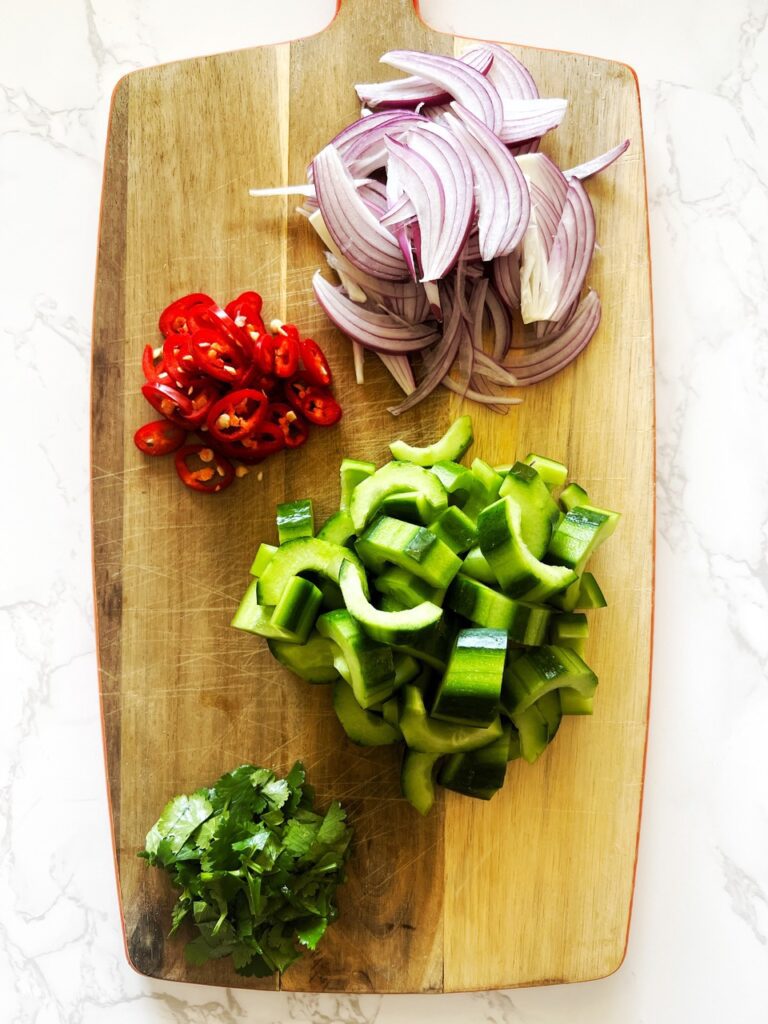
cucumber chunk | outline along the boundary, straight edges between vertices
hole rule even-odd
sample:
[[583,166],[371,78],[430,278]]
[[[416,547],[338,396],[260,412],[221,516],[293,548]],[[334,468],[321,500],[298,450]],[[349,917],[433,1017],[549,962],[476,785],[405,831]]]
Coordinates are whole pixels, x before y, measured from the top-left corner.
[[381,573],[386,563],[390,562],[400,566],[434,587],[446,588],[461,567],[461,559],[431,532],[424,528],[385,516],[380,516],[365,531],[355,545],[356,550],[365,564],[376,573]]
[[414,447],[401,440],[394,441],[389,446],[393,459],[424,467],[431,466],[440,461],[458,461],[466,452],[473,442],[474,438],[471,417],[467,415],[458,418],[438,441],[426,447]]
[[574,482],[572,482],[562,491],[559,497],[559,501],[566,513],[576,506],[588,504],[589,500],[587,492],[581,486]]
[[391,565],[376,577],[373,582],[374,588],[383,594],[389,595],[401,602],[403,607],[412,607],[424,601],[430,601],[436,604],[442,605],[445,595],[445,589],[432,587],[421,579],[399,566]]
[[553,532],[547,551],[546,559],[550,564],[566,566],[580,575],[587,560],[597,547],[612,535],[620,518],[617,513],[585,505],[572,508]]
[[267,642],[271,653],[277,660],[297,676],[312,684],[323,684],[332,682],[338,679],[338,672],[334,665],[334,655],[338,649],[335,644],[315,631],[311,633],[303,644],[296,644],[277,639],[268,639]]
[[441,755],[437,753],[423,753],[406,748],[401,770],[401,788],[403,795],[413,807],[423,815],[428,814],[434,804],[435,798],[435,781],[436,767]]
[[352,616],[358,620],[367,634],[382,643],[395,644],[407,643],[415,634],[434,625],[442,617],[442,609],[427,600],[412,608],[394,612],[384,611],[376,608],[367,600],[363,591],[359,570],[350,562],[343,562],[340,572],[339,582],[346,607]]
[[353,742],[366,746],[378,746],[396,743],[400,738],[399,730],[387,722],[379,715],[360,707],[349,684],[343,680],[334,684],[333,693],[333,708],[346,734]]
[[342,609],[325,613],[317,619],[317,631],[337,644],[348,668],[350,684],[359,705],[365,709],[390,697],[395,688],[395,673],[392,649],[371,639],[348,611]]
[[486,728],[450,724],[436,720],[428,715],[421,690],[415,684],[405,684],[400,691],[400,710],[399,725],[408,748],[426,753],[451,753],[475,749],[486,745],[501,736],[503,732],[501,720],[498,715]]
[[492,586],[498,586],[498,582],[488,562],[478,546],[474,546],[466,555],[462,564],[461,572],[465,575]]
[[407,491],[420,493],[430,508],[430,514],[433,519],[448,506],[447,492],[437,477],[425,468],[407,463],[390,462],[355,487],[350,504],[350,511],[355,529],[359,534],[387,496],[399,492]]
[[432,717],[452,723],[478,727],[487,726],[493,721],[498,712],[508,639],[506,632],[499,629],[465,629],[458,633],[447,667],[436,693],[431,712]]
[[453,754],[446,761],[441,770],[438,778],[441,785],[458,793],[486,800],[490,799],[503,787],[507,766],[512,728],[509,724],[505,724],[502,736],[483,748],[470,752]]
[[594,608],[602,608],[607,606],[607,601],[593,574],[589,572],[584,572],[581,578],[578,594],[574,607],[580,610],[586,610]]
[[511,716],[512,721],[518,732],[521,755],[527,763],[534,763],[541,755],[548,745],[549,727],[547,722],[537,705],[535,703],[525,711]]
[[312,537],[314,533],[314,526],[313,505],[311,499],[303,499],[296,501],[280,504],[277,507],[276,521],[279,541],[281,545],[288,541],[306,537]]
[[340,504],[340,509],[344,510],[349,508],[353,492],[356,486],[364,480],[374,474],[376,467],[374,463],[347,458],[343,458],[340,469],[340,487],[341,491]]
[[551,690],[567,687],[575,690],[585,697],[593,696],[597,686],[597,677],[576,652],[562,647],[548,645],[527,652],[508,667],[504,674],[501,699],[502,705],[511,717],[524,711]]
[[584,656],[587,639],[589,635],[589,629],[586,615],[582,613],[567,613],[559,615],[555,615],[552,620],[549,633],[549,639],[552,644],[574,650],[580,657]]
[[346,547],[317,538],[301,538],[283,544],[275,553],[258,581],[258,589],[259,601],[266,605],[276,605],[291,577],[308,571],[317,572],[337,584],[342,562],[347,559],[358,565],[364,590],[367,596],[367,580],[363,569],[354,553]]
[[452,582],[446,594],[446,605],[459,614],[482,627],[504,630],[508,634],[510,641],[528,646],[539,646],[544,640],[551,615],[548,609],[519,601],[505,596],[492,588],[459,573]]
[[533,467],[539,474],[550,490],[563,485],[567,478],[568,471],[565,465],[554,460],[533,453],[529,453],[522,462]]
[[512,468],[503,481],[499,491],[499,497],[511,497],[521,509],[521,538],[536,559],[541,559],[547,550],[552,534],[553,525],[559,520],[560,511],[544,481],[535,469],[525,463],[517,462]]
[[455,553],[460,555],[477,543],[477,529],[475,523],[462,511],[456,506],[449,506],[428,528],[432,532]]
[[317,537],[331,543],[344,546],[354,537],[355,533],[350,514],[347,509],[341,509],[327,519],[316,535]]
[[258,549],[250,569],[250,574],[258,578],[263,574],[272,557],[278,549],[276,546],[270,545],[265,543],[261,543]]
[[295,575],[288,582],[271,615],[271,624],[291,638],[295,638],[295,642],[302,644],[306,641],[317,619],[322,601],[322,593],[312,582]]
[[478,519],[479,546],[503,590],[512,597],[519,597],[532,602],[544,601],[563,590],[576,580],[576,573],[569,567],[549,564],[539,561],[529,550],[522,537],[520,508],[512,498],[505,496],[482,511]]

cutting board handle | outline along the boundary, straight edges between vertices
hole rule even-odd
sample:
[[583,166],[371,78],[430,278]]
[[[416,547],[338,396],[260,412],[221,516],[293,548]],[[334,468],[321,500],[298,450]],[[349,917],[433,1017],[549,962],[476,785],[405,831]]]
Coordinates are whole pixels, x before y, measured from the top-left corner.
[[376,8],[376,15],[379,19],[382,13],[381,9],[386,8],[391,19],[403,23],[412,18],[421,21],[418,9],[418,0],[337,0],[336,14],[331,27],[335,29],[342,28],[346,32],[358,28],[362,31],[370,26],[372,20],[373,8]]

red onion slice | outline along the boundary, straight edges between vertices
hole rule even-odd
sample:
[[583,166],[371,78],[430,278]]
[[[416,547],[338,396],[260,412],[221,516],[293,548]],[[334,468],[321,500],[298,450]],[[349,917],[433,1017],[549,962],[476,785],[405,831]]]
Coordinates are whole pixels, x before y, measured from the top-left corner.
[[532,352],[516,356],[510,367],[517,377],[520,385],[533,384],[557,373],[575,359],[594,336],[601,319],[601,304],[596,292],[590,291],[584,298],[566,330],[554,341]]
[[[421,323],[427,319],[430,313],[430,307],[423,285],[410,280],[402,281],[390,281],[379,279],[360,270],[343,257],[330,252],[325,252],[327,263],[340,277],[350,297],[355,301],[363,302],[370,300],[384,306],[386,310],[399,316],[409,324]],[[358,290],[363,298],[357,299],[351,293],[347,282],[352,283]]]
[[521,143],[541,136],[560,125],[567,109],[567,99],[545,99],[511,100],[504,104],[504,121],[498,137],[506,144]]
[[439,340],[439,335],[432,327],[425,325],[405,325],[396,321],[387,313],[374,312],[353,302],[338,289],[323,278],[317,270],[312,282],[316,298],[334,324],[353,340],[374,351],[398,355],[422,350]]
[[394,355],[378,353],[379,358],[390,373],[395,381],[406,396],[410,395],[416,390],[416,385],[411,365],[407,355]]
[[494,359],[499,362],[505,357],[510,347],[512,339],[512,324],[508,313],[493,286],[489,286],[485,299],[485,305],[490,315],[493,333],[493,347],[492,354]]
[[[361,103],[372,109],[403,108],[415,107],[419,104],[432,104],[449,102],[451,95],[419,75],[413,75],[406,78],[387,82],[356,84],[355,90]],[[476,69],[480,74],[486,75],[493,62],[493,54],[490,47],[478,47],[459,58],[464,63]]]
[[358,267],[379,277],[396,280],[406,278],[408,270],[396,238],[379,224],[378,220],[359,195],[352,178],[334,147],[328,145],[313,160],[313,172],[318,202],[326,226],[340,252]]
[[482,74],[466,63],[455,58],[404,50],[386,52],[379,60],[410,74],[416,74],[437,85],[473,114],[495,134],[500,130],[503,122],[503,114],[501,100],[497,91]]
[[608,167],[620,157],[629,148],[630,140],[626,140],[607,152],[586,162],[564,171],[566,178],[576,178],[584,180]]
[[537,99],[539,94],[534,80],[527,68],[505,48],[497,44],[490,44],[467,51],[462,57],[462,61],[475,61],[479,50],[489,50],[493,57],[493,62],[487,73],[488,80],[496,87],[504,105],[506,100],[527,99]]
[[520,303],[520,263],[521,255],[518,248],[513,251],[494,260],[492,264],[492,276],[493,282],[502,300],[510,310],[518,310]]
[[392,135],[396,136],[410,126],[426,119],[411,111],[396,110],[373,114],[360,119],[340,132],[330,143],[338,152],[354,177],[365,177],[385,165],[386,155],[385,138]]
[[454,102],[449,119],[450,127],[470,157],[475,178],[479,241],[482,260],[487,261],[511,252],[520,241],[526,229],[530,212],[530,199],[524,177],[515,159],[493,133],[469,111]]

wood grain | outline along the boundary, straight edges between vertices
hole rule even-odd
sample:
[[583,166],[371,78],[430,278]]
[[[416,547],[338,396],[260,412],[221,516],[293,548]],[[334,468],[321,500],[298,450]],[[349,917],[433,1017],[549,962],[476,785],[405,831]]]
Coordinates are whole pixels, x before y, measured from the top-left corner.
[[[618,966],[625,946],[635,863],[648,703],[653,559],[653,370],[643,156],[637,86],[624,65],[582,56],[514,47],[546,94],[570,98],[568,120],[546,148],[563,163],[578,162],[629,135],[633,147],[616,167],[588,185],[597,212],[599,247],[589,279],[603,297],[604,321],[589,349],[566,373],[524,392],[525,403],[502,419],[474,408],[478,454],[497,463],[536,449],[566,461],[591,494],[625,514],[615,540],[594,560],[611,605],[594,618],[588,656],[601,678],[594,719],[566,721],[553,747],[536,766],[512,764],[504,792],[487,805],[451,795],[424,821],[398,797],[398,759],[394,750],[364,750],[344,741],[324,688],[304,685],[277,666],[261,643],[228,628],[257,543],[274,537],[274,504],[311,494],[322,517],[338,503],[337,465],[343,454],[382,461],[394,433],[416,441],[437,435],[460,410],[461,402],[440,393],[396,423],[385,411],[397,394],[377,359],[367,359],[365,387],[354,386],[348,347],[312,302],[308,281],[322,260],[320,246],[286,199],[249,200],[248,187],[301,180],[311,154],[356,114],[352,82],[379,76],[378,55],[391,47],[457,52],[464,42],[430,31],[414,14],[409,0],[347,0],[326,32],[299,42],[178,63],[133,73],[118,85],[111,115],[101,221],[93,352],[93,520],[101,694],[116,854],[129,959],[140,972],[164,978],[250,987],[277,987],[282,981],[241,979],[223,962],[192,968],[184,963],[181,941],[165,941],[173,896],[164,878],[135,857],[145,834],[169,795],[195,788],[247,759],[285,770],[301,756],[323,803],[335,795],[348,804],[356,829],[355,856],[341,898],[342,915],[314,956],[285,974],[282,988],[309,991],[451,991],[602,977]],[[295,318],[328,350],[345,402],[345,418],[337,430],[315,433],[305,449],[272,459],[214,500],[181,488],[169,460],[147,461],[132,447],[131,434],[148,414],[139,390],[141,348],[156,339],[156,315],[171,297],[198,289],[223,300],[255,286],[271,315]]]

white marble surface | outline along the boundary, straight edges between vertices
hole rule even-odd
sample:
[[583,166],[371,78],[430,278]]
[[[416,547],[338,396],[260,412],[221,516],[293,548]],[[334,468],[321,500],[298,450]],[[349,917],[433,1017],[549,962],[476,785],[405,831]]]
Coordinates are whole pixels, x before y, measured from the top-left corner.
[[95,675],[88,517],[88,382],[89,336],[102,157],[110,92],[120,75],[150,63],[290,37],[328,22],[334,0],[218,0],[22,0],[3,0],[0,36],[0,302],[5,369],[0,384],[7,496],[2,505],[0,783],[0,1021],[36,1024],[131,1024],[340,1021],[361,1024],[427,1019],[500,1024],[705,1024],[723,1020],[759,1024],[768,1021],[768,680],[768,56],[768,0],[657,0],[513,5],[497,0],[423,0],[423,13],[437,28],[622,58],[638,70],[644,103],[653,249],[658,380],[659,504],[657,637],[647,785],[633,923],[626,962],[614,977],[590,984],[467,996],[334,998],[247,993],[155,982],[135,975],[123,960],[109,839]]

